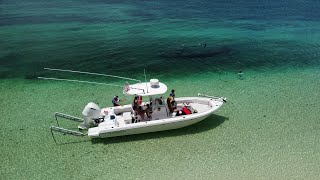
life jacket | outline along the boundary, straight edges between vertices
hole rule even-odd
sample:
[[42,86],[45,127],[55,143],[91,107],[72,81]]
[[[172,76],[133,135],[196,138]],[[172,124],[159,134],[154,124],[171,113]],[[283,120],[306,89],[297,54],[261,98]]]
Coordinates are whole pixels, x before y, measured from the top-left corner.
[[139,96],[138,105],[140,106],[142,103],[142,96]]
[[192,113],[187,107],[183,107],[182,110],[184,114],[189,115],[187,114],[192,114]]

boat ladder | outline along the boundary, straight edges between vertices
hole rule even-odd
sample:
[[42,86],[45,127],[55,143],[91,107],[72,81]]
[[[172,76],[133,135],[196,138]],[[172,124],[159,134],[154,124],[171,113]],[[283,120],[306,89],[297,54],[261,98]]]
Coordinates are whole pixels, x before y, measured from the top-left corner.
[[50,127],[50,128],[52,136],[55,142],[56,143],[57,143],[56,139],[55,139],[53,131],[61,133],[66,134],[77,136],[84,136],[87,134],[85,133],[84,133],[77,131],[67,129],[59,127],[53,126]]
[[57,116],[58,117],[74,121],[79,122],[84,122],[84,119],[77,117],[62,113],[58,112],[55,113],[55,118],[58,126],[60,126],[58,120]]
[[53,131],[61,133],[66,134],[77,136],[84,136],[88,134],[81,132],[68,129],[67,129],[60,127],[60,125],[58,121],[58,117],[70,120],[77,122],[84,122],[84,119],[70,115],[58,112],[54,113],[55,117],[58,127],[56,126],[51,126],[50,128],[53,139],[55,143],[57,143]]

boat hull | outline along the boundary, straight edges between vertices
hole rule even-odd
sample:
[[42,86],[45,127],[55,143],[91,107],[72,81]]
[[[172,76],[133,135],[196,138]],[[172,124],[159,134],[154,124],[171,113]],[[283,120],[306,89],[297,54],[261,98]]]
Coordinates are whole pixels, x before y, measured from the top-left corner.
[[175,98],[178,103],[187,105],[188,104],[198,110],[199,112],[194,113],[186,115],[175,116],[171,116],[171,115],[154,119],[155,120],[132,123],[120,125],[115,123],[111,124],[102,123],[97,127],[90,128],[88,131],[88,136],[92,138],[103,138],[121,136],[146,133],[176,129],[188,126],[194,124],[203,120],[218,110],[225,102],[221,99],[212,99],[204,98],[188,97],[183,98]]
[[[205,116],[193,119],[187,118],[183,119],[185,120],[160,123],[148,126],[145,124],[151,124],[151,122],[147,121],[143,123],[144,125],[140,127],[129,127],[125,129],[118,130],[112,131],[107,131],[98,133],[90,133],[89,131],[88,135],[93,138],[104,138],[120,136],[131,135],[136,134],[140,134],[152,132],[163,131],[181,128],[194,124],[203,120],[207,118],[210,114]],[[90,128],[91,132],[95,128]],[[99,130],[98,126],[95,130]]]

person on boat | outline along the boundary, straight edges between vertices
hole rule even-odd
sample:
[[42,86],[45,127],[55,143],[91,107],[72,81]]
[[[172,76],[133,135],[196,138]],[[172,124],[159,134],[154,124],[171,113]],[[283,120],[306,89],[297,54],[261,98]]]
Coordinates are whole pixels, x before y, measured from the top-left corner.
[[174,108],[176,106],[175,95],[175,91],[176,90],[172,89],[170,95],[172,98],[173,96],[173,101],[172,99],[171,103]]
[[144,121],[145,116],[145,112],[142,107],[143,106],[138,106],[138,108],[136,108],[135,112],[140,116],[142,121]]
[[113,105],[116,106],[121,106],[120,101],[123,101],[121,100],[120,100],[118,96],[115,96],[112,100]]
[[156,98],[155,100],[158,104],[159,105],[163,105],[163,101],[162,96],[160,98]]
[[171,96],[170,95],[167,99],[167,105],[170,112],[170,113],[177,112],[179,111],[177,109],[176,106],[174,106],[174,98]]
[[134,101],[133,99],[132,107],[135,113],[140,116],[143,121],[144,119],[144,113],[142,108],[139,104],[139,96],[135,96]]
[[151,108],[149,104],[145,105],[148,107],[144,110],[144,112],[150,120],[151,118],[151,112],[152,114]]
[[139,96],[135,96],[134,100],[133,101],[132,106],[133,110],[136,110],[138,108],[139,104]]
[[175,91],[176,90],[172,89],[170,95],[171,96],[174,98],[175,98]]
[[161,107],[159,106],[163,105],[163,97],[161,96],[160,98],[156,98],[155,101],[155,107],[158,107],[158,111],[162,110],[161,109]]

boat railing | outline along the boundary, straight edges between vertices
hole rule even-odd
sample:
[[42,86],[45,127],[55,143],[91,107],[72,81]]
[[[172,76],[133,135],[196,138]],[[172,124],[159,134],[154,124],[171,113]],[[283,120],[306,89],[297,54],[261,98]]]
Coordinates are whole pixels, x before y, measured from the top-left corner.
[[218,100],[223,101],[225,104],[227,102],[227,98],[225,97],[218,97],[204,94],[198,93],[198,96],[203,97],[205,97]]

